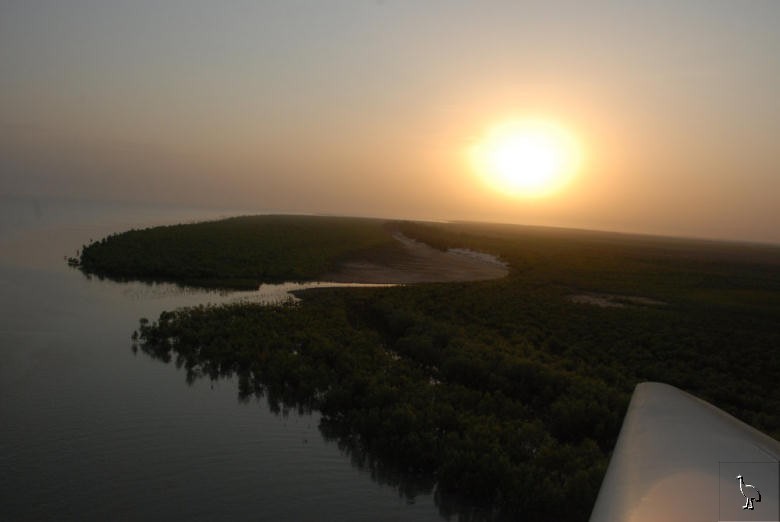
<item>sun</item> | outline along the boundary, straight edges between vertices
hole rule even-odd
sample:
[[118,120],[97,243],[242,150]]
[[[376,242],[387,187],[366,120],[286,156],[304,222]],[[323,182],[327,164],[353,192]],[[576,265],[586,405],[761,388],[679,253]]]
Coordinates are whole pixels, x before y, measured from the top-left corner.
[[572,133],[554,122],[541,120],[513,120],[496,126],[490,129],[481,140],[469,150],[470,160],[475,170],[488,185],[495,189],[512,196],[533,197],[543,197],[555,193],[570,181],[579,167],[581,160],[580,148]]

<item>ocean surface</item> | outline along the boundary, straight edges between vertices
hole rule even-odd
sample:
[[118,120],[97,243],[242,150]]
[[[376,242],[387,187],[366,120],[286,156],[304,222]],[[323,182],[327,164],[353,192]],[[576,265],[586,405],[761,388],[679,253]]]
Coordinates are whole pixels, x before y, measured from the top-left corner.
[[139,283],[120,283],[86,277],[64,261],[89,240],[131,228],[217,218],[242,213],[0,196],[0,520],[126,520],[409,521],[442,519],[430,492],[406,496],[359,466],[333,442],[326,441],[318,429],[318,415],[272,412],[264,399],[239,402],[236,379],[186,381],[184,372],[131,349],[131,336],[141,317],[156,318],[160,312],[182,306],[242,299],[244,293],[222,293]]

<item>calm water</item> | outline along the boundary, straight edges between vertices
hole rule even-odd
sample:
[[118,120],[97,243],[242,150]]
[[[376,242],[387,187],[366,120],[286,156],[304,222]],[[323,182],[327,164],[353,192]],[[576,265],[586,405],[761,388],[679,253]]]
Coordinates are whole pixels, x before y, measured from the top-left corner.
[[335,444],[322,439],[316,415],[275,415],[264,401],[238,402],[235,380],[200,381],[188,386],[183,372],[131,350],[130,336],[141,316],[156,318],[160,311],[185,305],[236,299],[235,295],[183,290],[170,286],[88,280],[79,271],[68,268],[62,258],[91,239],[132,227],[218,217],[228,213],[79,204],[0,198],[0,520],[21,520],[433,520],[441,518],[429,493],[411,499],[399,495],[396,489],[372,480],[369,472],[354,466]]

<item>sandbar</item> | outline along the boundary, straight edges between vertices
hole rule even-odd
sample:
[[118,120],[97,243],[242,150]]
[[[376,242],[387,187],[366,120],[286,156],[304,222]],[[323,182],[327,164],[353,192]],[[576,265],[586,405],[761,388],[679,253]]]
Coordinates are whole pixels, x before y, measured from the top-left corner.
[[502,278],[509,274],[508,264],[491,255],[464,249],[454,249],[442,251],[398,233],[393,236],[402,246],[404,254],[385,263],[362,261],[352,261],[344,263],[336,271],[322,275],[321,280],[348,283],[381,283],[404,284],[436,282],[451,282],[476,281]]

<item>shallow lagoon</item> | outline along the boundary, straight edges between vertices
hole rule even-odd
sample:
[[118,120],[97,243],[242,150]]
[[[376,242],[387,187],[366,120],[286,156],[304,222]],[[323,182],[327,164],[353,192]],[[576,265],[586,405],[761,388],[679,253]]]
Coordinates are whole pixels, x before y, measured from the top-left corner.
[[220,217],[231,213],[24,200],[4,201],[0,231],[0,445],[0,503],[3,519],[140,520],[166,519],[209,520],[428,520],[440,518],[431,494],[418,494],[412,499],[399,495],[394,487],[372,480],[370,471],[359,469],[334,443],[325,441],[317,426],[319,417],[295,412],[272,413],[264,399],[240,403],[235,379],[199,380],[188,386],[184,372],[131,350],[130,336],[140,317],[156,318],[160,311],[182,306],[255,297],[253,292],[222,293],[139,283],[120,283],[90,278],[67,266],[63,258],[88,241],[126,228]]

